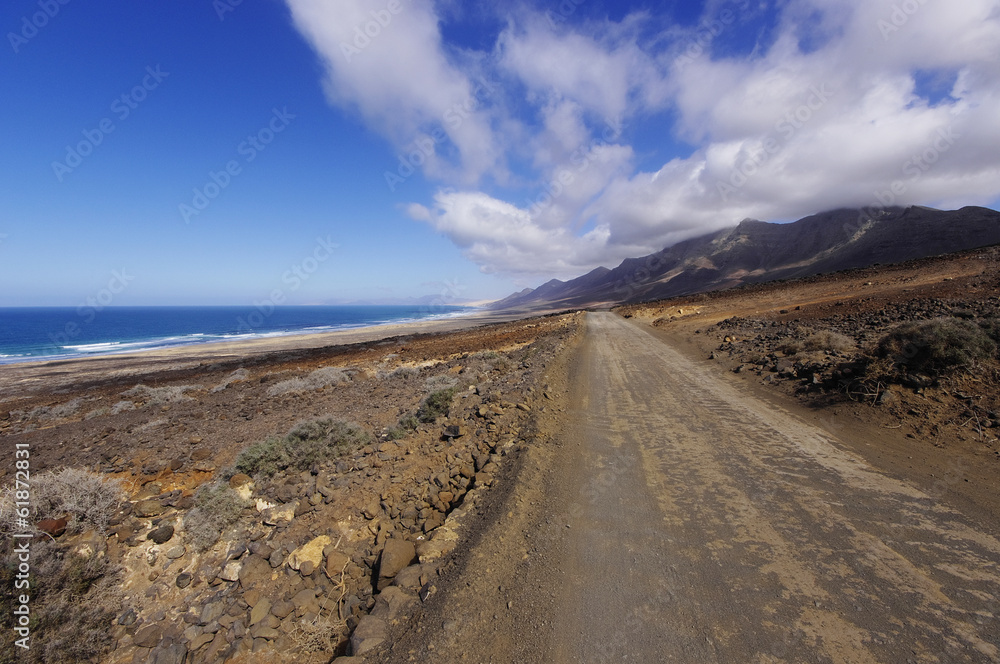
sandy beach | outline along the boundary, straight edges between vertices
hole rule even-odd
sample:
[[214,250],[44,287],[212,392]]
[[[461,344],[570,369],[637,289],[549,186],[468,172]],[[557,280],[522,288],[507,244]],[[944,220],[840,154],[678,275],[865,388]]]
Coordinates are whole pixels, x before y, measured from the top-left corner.
[[174,371],[249,359],[256,361],[290,352],[299,352],[380,341],[393,338],[427,334],[441,334],[528,317],[524,312],[509,313],[484,311],[451,318],[369,326],[319,333],[290,334],[282,336],[188,345],[125,353],[52,360],[41,359],[0,365],[0,403],[13,396],[44,389],[64,389],[103,378],[121,378],[156,371]]

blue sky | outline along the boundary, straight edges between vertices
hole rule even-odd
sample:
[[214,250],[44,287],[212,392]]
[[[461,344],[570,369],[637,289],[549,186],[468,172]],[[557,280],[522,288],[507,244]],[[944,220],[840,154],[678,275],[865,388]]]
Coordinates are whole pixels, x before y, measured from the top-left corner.
[[995,1],[971,0],[949,7],[913,0],[895,15],[901,3],[834,0],[630,3],[570,0],[502,5],[422,0],[286,0],[159,3],[12,0],[1,8],[0,117],[6,130],[0,173],[0,306],[76,305],[124,276],[113,304],[242,304],[266,299],[278,288],[292,305],[441,294],[448,298],[495,298],[554,277],[565,278],[750,218],[788,220],[833,207],[874,205],[886,200],[950,207],[976,203],[996,208],[1000,191],[999,12]]

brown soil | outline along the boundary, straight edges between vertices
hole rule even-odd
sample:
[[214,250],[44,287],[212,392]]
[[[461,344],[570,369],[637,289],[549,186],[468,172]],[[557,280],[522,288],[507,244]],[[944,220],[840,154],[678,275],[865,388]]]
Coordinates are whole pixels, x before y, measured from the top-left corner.
[[[368,612],[388,611],[395,618],[397,596],[381,592],[395,572],[380,581],[382,548],[389,539],[414,544],[421,564],[393,589],[432,594],[438,566],[463,538],[460,516],[488,494],[507,465],[505,459],[533,439],[535,408],[544,408],[544,371],[577,324],[572,314],[487,325],[445,334],[412,334],[348,345],[238,354],[229,348],[213,357],[201,348],[192,353],[2,367],[7,377],[0,391],[0,432],[6,449],[28,444],[32,476],[62,467],[83,468],[124,482],[131,500],[104,535],[70,530],[44,552],[66,566],[82,542],[90,542],[109,575],[116,574],[126,594],[105,598],[117,617],[108,640],[74,653],[81,662],[92,656],[108,662],[171,661],[187,653],[190,662],[266,661],[265,652],[281,652],[283,661],[324,662],[348,649],[347,637]],[[225,487],[240,453],[250,445],[288,433],[296,424],[322,418],[355,423],[370,437],[368,444],[300,471],[289,468],[251,482],[252,501],[214,546],[202,551],[189,532],[191,508],[199,504],[198,487],[214,481]],[[31,661],[56,661],[44,646],[59,637],[103,641],[92,633],[70,635],[68,625],[46,624],[46,601],[33,605],[40,620]],[[397,423],[415,414],[430,392],[454,386],[449,415],[403,427]],[[313,569],[295,569],[292,553],[319,538],[321,555]],[[147,537],[166,525],[176,532],[159,546]],[[0,470],[5,486],[13,480],[13,464]],[[267,516],[286,507],[295,512],[282,519]],[[82,604],[103,602],[85,594],[74,599]],[[45,598],[59,591],[39,582]],[[279,608],[252,611],[263,600]]]
[[[806,407],[816,423],[857,443],[858,451],[888,471],[945,494],[992,520],[1000,513],[995,490],[1000,461],[1000,367],[992,361],[934,376],[895,374],[892,379],[863,381],[865,364],[873,355],[876,342],[900,323],[957,316],[974,321],[995,317],[1000,309],[1000,248],[992,248],[801,279],[616,308],[617,313],[649,323],[662,337],[694,358],[710,359],[733,380],[745,384],[765,399],[786,406]],[[821,331],[831,331],[854,340],[854,348],[793,352],[803,340]]]

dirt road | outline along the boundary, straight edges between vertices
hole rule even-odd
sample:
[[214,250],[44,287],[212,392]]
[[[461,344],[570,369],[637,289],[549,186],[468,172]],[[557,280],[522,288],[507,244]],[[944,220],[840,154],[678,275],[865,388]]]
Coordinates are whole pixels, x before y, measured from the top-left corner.
[[527,468],[537,476],[509,500],[509,510],[482,538],[449,588],[428,605],[427,612],[387,655],[387,662],[430,657],[430,661],[633,662],[1000,662],[1000,542],[996,533],[942,503],[936,496],[880,473],[817,428],[722,381],[711,369],[681,355],[641,326],[608,313],[588,314],[586,334],[571,364],[560,445],[544,460],[548,470]]

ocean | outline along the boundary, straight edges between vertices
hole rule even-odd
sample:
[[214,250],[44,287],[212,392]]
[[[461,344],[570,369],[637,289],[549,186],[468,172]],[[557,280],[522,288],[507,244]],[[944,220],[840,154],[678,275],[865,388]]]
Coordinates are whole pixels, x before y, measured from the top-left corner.
[[326,332],[375,325],[454,317],[472,312],[467,306],[284,306],[265,309],[253,307],[110,307],[99,310],[91,307],[27,308],[0,308],[0,364],[45,359],[55,359],[131,352],[205,343]]

